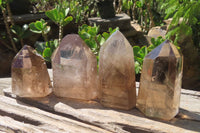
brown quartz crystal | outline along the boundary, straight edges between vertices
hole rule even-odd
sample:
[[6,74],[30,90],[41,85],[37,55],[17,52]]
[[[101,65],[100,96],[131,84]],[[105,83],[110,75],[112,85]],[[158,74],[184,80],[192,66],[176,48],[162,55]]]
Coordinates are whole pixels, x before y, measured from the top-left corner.
[[123,109],[127,110],[132,108],[135,107],[136,101],[136,94],[135,79],[134,58],[133,50],[127,39],[126,39],[120,31],[117,31],[111,35],[101,48],[100,53],[99,73],[100,85],[100,96],[101,100],[100,101],[103,106],[114,108]]
[[36,52],[32,47],[25,45],[18,53],[14,58],[12,64],[12,92],[18,96],[23,97],[43,97],[47,95],[51,92],[51,84],[50,80],[45,61],[44,61],[43,57],[36,53]]
[[183,65],[182,57],[179,53],[177,49],[171,42],[167,40],[157,47],[147,55],[144,59],[141,77],[140,84],[139,92],[137,102],[137,108],[143,112],[146,116],[156,118],[167,120],[169,120],[173,118],[178,112],[180,100],[181,85],[182,73],[182,63]]
[[89,100],[94,99],[96,98],[98,94],[97,77],[97,61],[96,57],[82,39],[76,34],[71,34],[66,36],[65,36],[62,40],[59,46],[53,54],[52,59],[53,75],[53,79],[54,85],[53,90],[54,94],[60,97],[75,98],[73,99]]

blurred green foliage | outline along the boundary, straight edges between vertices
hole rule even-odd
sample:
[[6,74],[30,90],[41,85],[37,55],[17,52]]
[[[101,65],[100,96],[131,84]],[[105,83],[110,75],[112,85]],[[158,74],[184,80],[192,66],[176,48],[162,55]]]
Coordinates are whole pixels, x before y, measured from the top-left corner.
[[12,33],[15,34],[16,37],[13,38],[16,43],[20,42],[22,47],[24,46],[23,38],[24,39],[30,37],[32,34],[29,29],[29,26],[26,24],[25,23],[22,27],[18,25],[12,25],[11,28]]
[[47,25],[47,21],[46,23],[44,19],[40,19],[40,21],[33,22],[29,24],[30,30],[35,33],[47,34],[50,30],[50,26]]
[[68,16],[69,10],[69,8],[67,6],[66,1],[59,1],[59,2],[54,9],[46,11],[45,13],[48,18],[49,18],[55,23],[59,26],[59,40],[58,38],[59,44],[60,42],[63,37],[63,27],[73,20],[73,17],[72,16]]
[[45,12],[46,16],[49,18],[58,25],[60,25],[64,26],[73,20],[72,16],[68,16],[67,18],[67,16],[69,12],[69,8],[65,8],[59,5],[58,5],[53,9]]
[[56,40],[52,40],[47,42],[36,42],[35,44],[36,50],[39,54],[43,56],[46,61],[51,62],[51,57],[54,51],[58,46],[59,44],[57,39],[54,39]]
[[109,27],[108,32],[103,32],[101,35],[99,32],[99,26],[93,25],[95,26],[89,26],[85,24],[83,24],[83,25],[79,27],[79,29],[78,33],[80,36],[91,49],[95,55],[98,55],[99,53],[100,48],[103,43],[109,38],[109,36],[117,30],[119,30],[119,28],[115,28],[115,29],[110,28]]
[[99,26],[93,25],[95,26],[89,26],[85,24],[83,24],[83,25],[79,27],[78,35],[79,33],[79,35],[90,48],[95,55],[96,55],[97,61],[98,63],[99,61],[99,55],[100,49],[103,44],[110,36],[111,35],[117,30],[119,30],[119,28],[118,27],[114,29],[110,28],[109,27],[108,32],[103,32],[101,35],[99,32]]
[[162,8],[164,11],[165,9],[165,15],[166,13],[165,19],[172,17],[172,20],[169,27],[169,32],[167,33],[167,37],[169,38],[174,37],[173,41],[176,44],[186,36],[192,36],[195,45],[198,49],[200,54],[200,0],[187,0],[183,1],[169,0],[161,0],[162,3],[163,1]]

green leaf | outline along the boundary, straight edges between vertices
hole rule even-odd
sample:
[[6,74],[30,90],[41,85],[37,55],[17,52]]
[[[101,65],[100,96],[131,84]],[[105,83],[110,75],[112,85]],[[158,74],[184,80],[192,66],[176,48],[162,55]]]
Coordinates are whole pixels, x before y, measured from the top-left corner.
[[108,31],[109,31],[110,33],[114,30],[110,27]]
[[65,18],[65,17],[64,13],[60,12],[59,12],[58,16],[59,20],[58,18],[58,23],[63,24],[63,22]]
[[94,36],[96,36],[98,32],[98,27],[95,26],[93,27],[90,26],[90,27],[89,31],[93,32],[91,34]]
[[16,34],[17,38],[19,39],[23,39],[30,36],[31,34],[31,33],[27,27],[29,26],[26,24],[21,27],[17,25],[15,25],[11,26],[11,29],[12,33]]
[[137,61],[135,61],[135,73],[137,74],[141,73],[141,68],[142,70],[141,64]]
[[89,32],[88,32],[92,37],[96,37],[96,32],[93,30],[89,30]]
[[94,26],[96,30],[96,32],[95,30],[96,34],[98,34],[100,26],[96,26],[96,23]]
[[50,41],[50,46],[52,54],[53,53],[55,49],[56,49],[58,45],[58,41],[57,41],[53,40],[55,41]]
[[58,10],[56,8],[45,12],[45,15],[49,18],[56,23],[58,23],[59,19],[58,14]]
[[30,30],[35,33],[42,33],[42,31],[37,29],[35,26],[35,23],[33,21],[30,25],[29,23]]
[[52,53],[50,48],[45,48],[43,52],[43,57],[51,57]]
[[136,1],[136,6],[137,8],[141,8],[142,7],[142,3],[140,1]]
[[108,39],[110,35],[106,32],[102,32],[104,33],[102,34],[105,40],[107,40]]
[[87,28],[88,26],[85,24],[81,25],[83,26],[79,26],[79,31],[81,31]]
[[164,39],[160,36],[156,38],[151,38],[151,43],[153,44],[148,47],[151,49],[153,49],[158,46],[163,42],[166,40]]
[[74,17],[70,16],[66,18],[65,18],[63,22],[63,26],[64,26],[73,20],[73,18]]
[[15,43],[16,41],[16,43],[20,40],[14,37],[13,39]]
[[145,58],[136,57],[135,60],[138,61],[141,65],[143,63],[143,59]]
[[45,20],[41,18],[40,20],[43,25],[45,24]]
[[105,41],[105,39],[99,34],[97,37],[97,39],[101,46],[102,46]]
[[148,51],[149,52],[151,52],[155,47],[152,43],[150,46],[149,44]]
[[155,38],[151,38],[151,43],[154,44],[155,44]]
[[147,47],[145,46],[141,47],[141,48],[138,46],[133,46],[134,57],[135,61],[137,61],[142,65],[144,58],[148,53]]
[[11,30],[14,34],[19,35],[23,33],[21,32],[23,32],[21,27],[17,25],[13,25],[12,27],[11,25]]
[[131,6],[133,6],[133,1],[131,1],[133,0],[129,1],[128,5],[129,3],[129,8],[130,10]]
[[133,48],[134,56],[138,56],[140,49],[140,47],[138,46],[133,46]]
[[45,12],[46,16],[50,18],[51,20],[57,24],[58,24],[62,26],[66,25],[67,24],[74,19],[71,17],[72,16],[66,18],[67,14],[68,16],[69,8],[65,8],[64,6],[66,5],[55,5],[57,6],[53,9]]
[[56,39],[55,38],[54,43],[55,48],[57,48],[59,44],[58,41],[58,39]]
[[167,4],[162,7],[163,8],[167,7],[167,9],[165,9],[165,13],[166,13],[165,19],[166,19],[177,10],[178,6],[177,7],[177,2],[173,3],[175,4],[169,6],[169,4]]
[[93,48],[97,48],[95,47],[97,46],[95,41],[93,40],[86,39],[85,42],[91,49]]
[[30,24],[29,25],[31,31],[35,33],[42,33],[47,34],[50,30],[50,26],[47,26],[47,21],[46,23],[44,19],[40,19],[40,21],[33,22]]
[[36,49],[37,52],[42,55],[43,52],[46,47],[45,48],[45,43],[44,42],[40,42],[36,41],[35,45],[34,45]]
[[43,27],[43,25],[41,21],[36,21],[35,24],[35,26],[37,29],[42,31]]
[[117,27],[111,31],[109,31],[110,33],[110,35],[117,31],[118,29],[119,31],[119,27]]
[[50,42],[45,42],[46,49],[48,47],[50,47]]
[[67,16],[69,12],[69,8],[68,7],[65,11],[65,18]]
[[85,32],[80,35],[83,40],[88,39],[91,37],[89,33]]
[[47,34],[50,30],[51,29],[50,26],[46,26],[46,28],[44,30],[44,34]]
[[144,58],[148,53],[147,47],[145,46],[143,46],[140,50],[139,52],[142,58]]

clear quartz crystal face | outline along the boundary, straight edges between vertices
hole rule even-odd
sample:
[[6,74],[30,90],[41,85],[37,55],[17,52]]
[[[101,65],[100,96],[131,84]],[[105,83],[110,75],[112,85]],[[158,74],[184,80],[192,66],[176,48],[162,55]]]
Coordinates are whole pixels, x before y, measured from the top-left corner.
[[52,88],[50,78],[48,73],[46,64],[43,58],[43,57],[36,53],[36,52],[32,47],[25,45],[18,53],[14,58],[12,62],[12,92],[18,96],[23,97],[42,97],[46,96],[50,93]]
[[150,117],[168,120],[172,119],[178,112],[180,101],[181,84],[182,78],[182,73],[183,61],[182,57],[175,46],[167,40],[161,44],[149,53],[144,59],[142,71],[141,76],[139,92],[137,102],[137,108],[147,116]]
[[127,110],[132,108],[135,107],[136,101],[136,94],[135,79],[134,58],[133,50],[127,39],[126,39],[120,31],[117,31],[111,35],[101,48],[100,53],[99,72],[100,86],[100,90],[101,104],[104,106],[114,108],[123,109]]
[[53,90],[54,94],[60,97],[75,98],[73,99],[89,100],[97,98],[98,94],[97,77],[97,61],[96,57],[82,39],[76,34],[72,34],[65,36],[62,40],[59,46],[53,54],[52,59],[53,75],[53,79],[54,85]]

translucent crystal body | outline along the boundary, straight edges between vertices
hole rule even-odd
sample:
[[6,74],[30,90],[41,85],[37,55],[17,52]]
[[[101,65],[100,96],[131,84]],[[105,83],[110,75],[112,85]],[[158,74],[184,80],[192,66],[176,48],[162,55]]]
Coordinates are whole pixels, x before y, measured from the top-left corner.
[[100,84],[100,88],[101,104],[107,107],[117,108],[126,110],[134,107],[136,103],[136,93],[135,80],[134,59],[133,50],[127,39],[126,39],[120,31],[117,31],[111,35],[101,48],[100,53],[99,74]]
[[43,97],[47,95],[51,92],[51,84],[50,80],[45,61],[44,61],[43,57],[36,53],[36,52],[32,47],[25,45],[18,53],[14,58],[12,64],[12,92],[17,95],[21,97]]
[[172,119],[178,112],[179,105],[180,101],[181,83],[182,75],[182,64],[183,64],[181,55],[179,53],[176,47],[167,40],[157,47],[146,56],[143,63],[143,67],[141,76],[139,92],[137,102],[137,108],[139,108],[146,116],[168,120]]
[[97,63],[96,56],[92,53],[90,49],[80,37],[76,34],[72,34],[65,36],[62,40],[59,46],[54,53],[52,57],[53,75],[53,80],[54,84],[53,91],[55,95],[62,97],[72,98],[86,100],[90,100],[96,98],[98,94],[97,77]]

